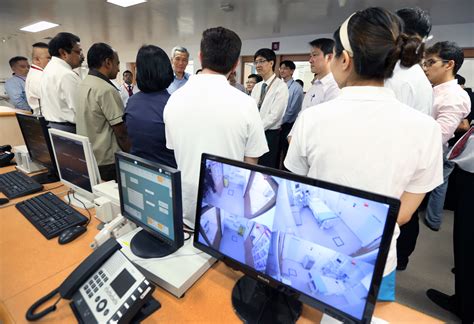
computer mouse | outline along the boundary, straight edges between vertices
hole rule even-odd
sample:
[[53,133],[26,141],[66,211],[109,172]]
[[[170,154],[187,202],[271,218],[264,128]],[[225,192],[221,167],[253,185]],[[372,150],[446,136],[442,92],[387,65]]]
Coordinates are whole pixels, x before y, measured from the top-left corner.
[[7,198],[0,198],[0,205],[3,205],[9,202],[9,199]]
[[58,243],[61,244],[66,244],[72,241],[81,235],[86,232],[87,228],[83,226],[74,226],[76,227],[69,228],[65,230],[59,235],[58,239]]

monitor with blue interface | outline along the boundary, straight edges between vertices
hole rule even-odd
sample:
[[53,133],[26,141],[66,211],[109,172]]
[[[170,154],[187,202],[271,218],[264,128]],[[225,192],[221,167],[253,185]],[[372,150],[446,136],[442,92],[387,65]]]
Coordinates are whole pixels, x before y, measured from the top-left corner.
[[246,321],[252,322],[259,318],[274,321],[278,318],[290,322],[295,322],[301,312],[301,302],[317,308],[340,320],[360,323],[369,322],[372,315],[399,208],[399,200],[276,170],[203,154],[200,177],[194,243],[196,247],[222,260],[232,267],[243,271],[246,275],[236,283],[232,295],[232,301],[237,314]]
[[120,152],[115,154],[118,185],[120,197],[121,213],[126,218],[140,226],[142,230],[134,236],[131,242],[131,249],[134,254],[143,258],[153,258],[162,257],[172,253],[181,247],[184,241],[182,212],[180,172],[175,169],[125,153]]

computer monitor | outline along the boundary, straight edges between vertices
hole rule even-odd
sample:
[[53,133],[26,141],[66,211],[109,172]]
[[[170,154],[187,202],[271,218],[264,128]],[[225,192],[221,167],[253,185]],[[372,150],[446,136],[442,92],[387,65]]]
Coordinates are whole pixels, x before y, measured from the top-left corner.
[[56,165],[48,132],[47,121],[41,116],[28,115],[17,112],[16,116],[27,148],[32,161],[39,163],[46,167],[48,171],[38,175],[32,176],[33,179],[42,184],[60,181],[59,180]]
[[135,235],[131,241],[131,251],[136,255],[142,258],[159,258],[170,254],[179,249],[184,243],[180,172],[170,167],[153,162],[119,151],[115,156],[121,211],[122,215],[139,226],[143,229]]
[[237,283],[232,292],[232,302],[237,314],[246,322],[274,322],[277,317],[282,322],[295,322],[301,312],[303,302],[345,322],[369,323],[373,312],[400,204],[399,200],[305,177],[286,172],[203,154],[201,164],[194,241],[195,247],[223,261],[231,267],[242,271],[245,275]]
[[95,205],[93,204],[94,196],[92,187],[100,183],[99,171],[97,165],[88,137],[79,135],[56,129],[50,128],[49,132],[60,181],[70,188],[74,190],[74,195],[67,195],[65,198],[66,201],[70,201],[75,206],[81,208],[91,208]]

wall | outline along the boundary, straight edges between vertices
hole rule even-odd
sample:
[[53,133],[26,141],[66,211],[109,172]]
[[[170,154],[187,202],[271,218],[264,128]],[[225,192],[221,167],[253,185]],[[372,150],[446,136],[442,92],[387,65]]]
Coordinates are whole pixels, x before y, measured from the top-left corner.
[[[331,37],[331,34],[313,34],[311,35],[306,35],[287,37],[279,37],[259,39],[253,39],[243,40],[242,55],[253,55],[258,48],[266,47],[270,47],[272,42],[276,41],[280,41],[280,49],[276,54],[289,54],[308,53],[308,42],[316,38],[323,37]],[[456,41],[461,47],[474,47],[474,23],[467,24],[447,25],[442,25],[434,26],[432,33],[435,37],[428,44],[428,45],[440,40],[449,40]],[[17,40],[0,43],[0,80],[10,77],[11,73],[8,64],[9,58],[16,55],[22,55],[30,58],[30,44],[38,40],[33,35],[23,38],[21,42]],[[134,43],[120,44],[110,44],[118,51],[121,62],[121,69],[124,70],[126,62],[134,62],[138,48],[144,43],[143,40],[138,40]],[[194,60],[194,69],[197,70],[200,66],[198,58],[199,43],[200,32],[193,36],[187,39],[186,44],[181,44],[187,47],[191,54],[191,59]],[[151,39],[144,42],[156,44],[169,53],[171,49],[175,44],[175,40],[155,40]],[[89,47],[93,41],[84,36],[81,36],[82,44],[86,54]],[[474,79],[470,77],[466,76],[466,79]]]

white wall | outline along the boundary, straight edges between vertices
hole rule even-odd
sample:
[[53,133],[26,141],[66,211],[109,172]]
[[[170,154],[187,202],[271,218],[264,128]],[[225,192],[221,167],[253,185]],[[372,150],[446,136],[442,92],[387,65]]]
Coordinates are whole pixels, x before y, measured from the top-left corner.
[[[308,42],[316,38],[323,37],[331,37],[331,34],[312,34],[310,35],[304,35],[288,37],[278,37],[259,39],[251,39],[243,40],[242,55],[253,55],[258,48],[267,47],[271,47],[271,42],[280,41],[280,49],[276,54],[291,54],[308,53],[309,49]],[[467,24],[447,25],[434,26],[432,33],[434,37],[428,45],[441,40],[451,40],[456,42],[463,47],[474,47],[474,23]],[[11,72],[8,63],[9,58],[16,55],[22,55],[30,58],[30,44],[36,41],[33,36],[20,42],[17,40],[4,43],[0,43],[0,80],[9,77]],[[155,44],[162,47],[168,54],[175,44],[175,40],[151,39],[144,42],[142,38],[135,43],[119,44],[111,44],[118,52],[122,63],[121,68],[123,71],[126,62],[134,62],[139,48],[143,43]],[[196,33],[196,35],[187,39],[186,44],[178,44],[187,47],[194,62],[194,67],[196,71],[200,66],[197,54],[199,49],[200,33]],[[85,53],[93,41],[83,38],[82,43]],[[76,33],[80,35],[80,31]]]

